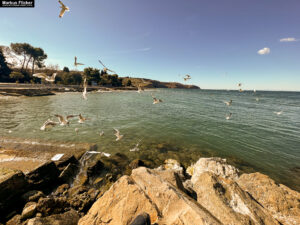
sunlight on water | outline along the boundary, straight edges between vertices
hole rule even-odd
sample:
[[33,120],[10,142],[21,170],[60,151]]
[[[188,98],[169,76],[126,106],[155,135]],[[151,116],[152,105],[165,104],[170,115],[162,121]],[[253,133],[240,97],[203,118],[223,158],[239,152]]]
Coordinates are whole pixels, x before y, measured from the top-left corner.
[[[241,93],[234,91],[177,90],[160,89],[152,91],[157,97],[163,99],[163,103],[154,105],[149,91],[139,94],[135,92],[89,93],[87,101],[83,100],[80,93],[65,93],[54,96],[25,98],[0,98],[0,136],[6,136],[78,142],[98,143],[99,150],[110,153],[121,152],[133,157],[144,152],[150,152],[162,148],[161,145],[166,146],[167,151],[181,152],[196,162],[198,156],[191,153],[205,153],[209,156],[220,156],[240,159],[259,170],[270,175],[277,180],[298,189],[300,185],[300,175],[293,172],[293,168],[300,166],[300,93],[286,92],[245,92]],[[66,127],[58,126],[48,131],[43,132],[38,130],[49,117],[56,121],[54,114],[66,115],[80,113],[89,119],[83,124],[79,124],[76,119],[72,120],[70,126]],[[119,129],[124,138],[116,143],[113,128]],[[141,152],[128,152],[140,141]],[[232,106],[228,107],[223,101],[233,100]],[[232,115],[230,120],[224,119],[231,111]],[[283,111],[283,115],[275,115],[279,111]],[[75,132],[75,127],[79,129],[78,136]],[[104,130],[104,137],[98,134]],[[153,152],[153,157],[157,157]]]

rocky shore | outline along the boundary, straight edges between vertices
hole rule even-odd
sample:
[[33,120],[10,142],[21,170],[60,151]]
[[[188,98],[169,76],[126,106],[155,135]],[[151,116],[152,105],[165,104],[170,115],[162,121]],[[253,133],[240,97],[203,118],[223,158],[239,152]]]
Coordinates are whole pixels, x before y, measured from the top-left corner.
[[[47,145],[41,142],[19,144],[19,141],[0,141],[0,223],[11,225],[33,225],[48,224],[71,225],[130,224],[140,214],[144,212],[150,216],[151,224],[264,224],[288,224],[293,225],[300,224],[300,194],[283,185],[276,183],[267,176],[260,173],[241,174],[239,170],[233,166],[229,165],[225,159],[217,158],[201,158],[191,166],[185,168],[177,161],[173,159],[166,159],[163,165],[154,169],[148,162],[138,159],[131,161],[123,154],[118,153],[109,157],[102,154],[91,154],[96,150],[96,146],[86,144],[70,145],[65,144]],[[28,169],[23,163],[34,159],[40,162]],[[57,153],[63,153],[62,157],[56,160]],[[19,162],[19,166],[14,165],[11,161]]]

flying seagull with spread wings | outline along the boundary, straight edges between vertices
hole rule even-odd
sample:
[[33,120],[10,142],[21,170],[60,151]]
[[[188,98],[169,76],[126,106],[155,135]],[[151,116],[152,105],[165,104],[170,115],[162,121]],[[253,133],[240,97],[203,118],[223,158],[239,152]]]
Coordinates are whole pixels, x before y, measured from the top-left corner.
[[69,7],[65,6],[60,0],[58,1],[61,5],[60,9],[61,7],[61,10],[59,16],[61,19],[66,11],[70,11]]
[[69,119],[79,116],[77,115],[70,115],[66,116],[66,119],[61,115],[56,114],[55,116],[58,117],[59,122],[61,126],[69,125]]
[[37,73],[32,75],[34,76],[32,77],[38,77],[36,78],[44,79],[49,82],[54,82],[55,80],[56,75],[57,77],[57,73],[53,73],[51,77],[50,77],[45,73]]
[[75,67],[82,65],[85,65],[82,63],[78,63],[77,61],[77,57],[75,55],[74,62]]
[[122,139],[124,135],[121,135],[119,130],[114,128],[115,132],[116,132],[115,134],[116,138],[117,136],[116,141],[118,141]]
[[43,125],[40,129],[40,130],[45,131],[47,129],[49,129],[57,125],[58,123],[59,122],[55,122],[49,119],[43,124]]
[[157,99],[152,93],[151,95],[153,99],[153,104],[157,104],[163,102],[161,99]]
[[117,73],[114,71],[109,69],[103,64],[101,60],[98,60],[99,62],[103,67],[103,71],[106,73],[108,71],[112,72],[113,73]]

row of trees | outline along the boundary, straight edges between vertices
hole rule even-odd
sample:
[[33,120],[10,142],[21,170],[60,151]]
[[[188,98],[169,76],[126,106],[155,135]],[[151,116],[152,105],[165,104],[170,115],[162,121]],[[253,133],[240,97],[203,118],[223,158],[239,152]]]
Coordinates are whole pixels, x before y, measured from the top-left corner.
[[[82,84],[83,80],[82,77],[86,77],[89,84],[94,84],[106,86],[122,86],[122,78],[119,78],[117,74],[110,75],[103,71],[100,72],[100,70],[92,67],[85,68],[83,72],[75,71],[71,71],[66,67],[61,71],[59,71],[59,67],[51,66],[45,67],[44,63],[47,58],[47,55],[42,48],[35,47],[27,43],[11,43],[10,47],[4,46],[0,46],[0,82],[25,82],[40,83],[41,80],[32,76],[36,70],[39,72],[43,72],[49,75],[55,72],[58,73],[56,77],[55,83],[60,84],[69,85],[67,84],[76,85]],[[131,86],[131,82],[127,82],[127,86]],[[39,69],[35,69],[36,67]]]

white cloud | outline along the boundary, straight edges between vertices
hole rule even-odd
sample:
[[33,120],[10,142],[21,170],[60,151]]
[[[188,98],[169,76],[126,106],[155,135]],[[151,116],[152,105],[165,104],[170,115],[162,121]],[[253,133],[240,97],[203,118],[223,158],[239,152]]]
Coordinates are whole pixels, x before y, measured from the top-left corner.
[[289,37],[287,38],[283,38],[278,41],[282,42],[292,42],[299,41],[295,38],[293,37]]
[[135,51],[150,51],[151,49],[152,48],[149,47],[145,48],[138,49]]
[[265,47],[265,48],[259,50],[257,53],[261,55],[265,55],[270,53],[270,48]]

